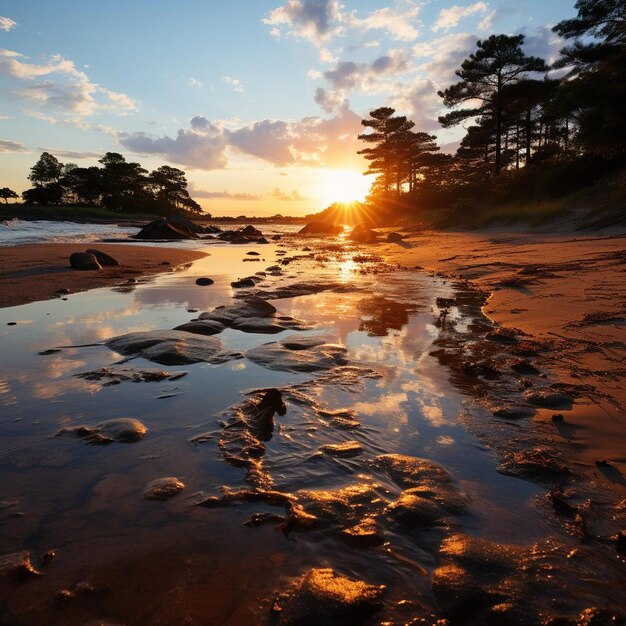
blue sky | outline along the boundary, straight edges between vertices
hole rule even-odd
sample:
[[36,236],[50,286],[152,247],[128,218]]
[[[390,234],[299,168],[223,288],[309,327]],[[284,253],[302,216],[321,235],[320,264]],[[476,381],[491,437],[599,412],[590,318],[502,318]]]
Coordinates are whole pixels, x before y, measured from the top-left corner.
[[3,0],[0,10],[0,184],[20,192],[28,187],[27,171],[45,148],[63,160],[91,166],[104,151],[117,151],[151,169],[165,163],[186,169],[194,197],[210,212],[222,214],[300,214],[323,208],[333,199],[346,200],[363,194],[369,180],[360,174],[364,165],[355,154],[360,119],[371,109],[386,103],[411,117],[418,128],[436,133],[446,149],[453,149],[463,130],[441,131],[435,120],[442,110],[436,91],[454,81],[454,71],[479,39],[494,33],[525,33],[527,51],[553,61],[562,44],[549,28],[560,20],[574,15],[573,0],[360,0],[176,0],[109,0],[105,2],[66,0]]

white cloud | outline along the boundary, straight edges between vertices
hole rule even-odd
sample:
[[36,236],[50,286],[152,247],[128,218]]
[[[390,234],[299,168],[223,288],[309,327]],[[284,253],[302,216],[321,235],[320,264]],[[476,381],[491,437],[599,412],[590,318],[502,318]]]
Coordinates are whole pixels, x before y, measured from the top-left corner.
[[14,95],[31,103],[45,107],[46,111],[51,107],[65,114],[84,117],[101,112],[109,112],[121,115],[134,111],[138,108],[138,103],[128,95],[110,90],[90,80],[86,73],[76,68],[74,62],[56,54],[43,63],[32,63],[25,61],[26,57],[15,51],[0,49],[0,73],[22,81],[32,81],[37,78],[54,76],[54,80],[50,79],[30,85],[22,89],[12,90]]
[[272,10],[267,17],[262,20],[264,24],[272,26],[270,32],[273,36],[278,37],[287,34],[307,39],[319,44],[342,32],[341,22],[343,21],[342,8],[337,0],[288,0],[285,4]]
[[0,153],[22,153],[29,152],[28,148],[22,143],[8,140],[0,140]]
[[203,88],[203,83],[193,77],[190,77],[188,81],[188,85],[194,87],[199,88]]
[[303,165],[318,167],[348,166],[362,160],[355,155],[358,148],[357,136],[361,128],[359,115],[350,110],[347,101],[335,116],[330,118],[308,117],[298,121],[264,120],[228,128],[222,123],[214,123],[201,116],[193,117],[188,129],[180,129],[174,138],[167,136],[154,138],[143,132],[119,133],[118,138],[121,145],[139,154],[158,154],[172,162],[203,170],[222,169],[228,167],[228,152],[233,151],[257,158],[278,166]]
[[0,30],[3,30],[7,32],[16,27],[17,23],[13,20],[10,18],[2,16],[0,16]]
[[439,13],[438,17],[432,28],[433,31],[444,30],[448,30],[456,26],[463,19],[477,13],[485,13],[488,9],[488,5],[484,2],[480,1],[467,6],[455,5],[449,8],[442,9]]
[[418,34],[416,27],[416,21],[419,15],[420,7],[414,2],[409,0],[403,4],[408,5],[407,9],[386,7],[374,11],[362,19],[358,18],[355,11],[349,16],[348,21],[350,26],[366,31],[373,30],[380,30],[388,32],[391,36],[398,40],[407,41],[414,40]]
[[195,116],[190,123],[191,129],[180,129],[175,138],[165,136],[158,138],[154,138],[143,132],[127,133],[119,133],[118,137],[121,145],[139,154],[157,154],[165,156],[171,162],[185,165],[194,168],[209,170],[226,168],[227,163],[226,152],[227,142],[222,129],[200,116]]
[[223,76],[222,79],[225,83],[229,84],[233,89],[233,91],[242,93],[245,91],[244,87],[242,83],[239,79],[228,76]]

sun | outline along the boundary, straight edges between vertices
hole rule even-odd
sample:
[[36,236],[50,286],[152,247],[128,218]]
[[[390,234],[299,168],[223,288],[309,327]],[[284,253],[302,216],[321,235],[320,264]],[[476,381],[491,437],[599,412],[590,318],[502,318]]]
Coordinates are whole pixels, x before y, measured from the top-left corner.
[[342,169],[328,169],[321,172],[319,183],[319,196],[322,200],[325,207],[335,202],[340,202],[345,203],[355,201],[363,201],[367,194],[371,185],[371,177],[365,176],[361,173],[354,170]]

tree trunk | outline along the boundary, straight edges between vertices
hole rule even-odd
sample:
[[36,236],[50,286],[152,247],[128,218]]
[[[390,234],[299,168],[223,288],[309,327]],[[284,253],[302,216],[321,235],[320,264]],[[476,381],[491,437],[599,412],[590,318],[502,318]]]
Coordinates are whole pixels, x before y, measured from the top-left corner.
[[531,118],[532,108],[533,107],[529,106],[526,113],[526,166],[528,166],[530,162],[531,156],[531,143],[532,139]]
[[495,165],[495,171],[496,175],[499,175],[501,168],[501,139],[502,128],[501,130],[502,122],[502,114],[500,105],[498,102],[496,113],[496,126]]

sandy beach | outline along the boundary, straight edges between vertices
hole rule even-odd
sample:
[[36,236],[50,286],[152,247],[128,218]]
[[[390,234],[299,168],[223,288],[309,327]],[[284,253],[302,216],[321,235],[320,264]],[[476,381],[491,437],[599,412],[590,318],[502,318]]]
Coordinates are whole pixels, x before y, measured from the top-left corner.
[[[569,442],[568,454],[574,456],[605,484],[626,495],[626,457],[623,444],[626,435],[626,234],[619,232],[606,234],[498,232],[437,232],[433,231],[407,237],[403,246],[388,246],[383,253],[384,260],[411,267],[416,266],[468,281],[488,295],[483,311],[488,317],[504,327],[518,329],[547,348],[540,358],[554,378],[564,383],[587,386],[587,394],[569,414],[560,434]],[[598,467],[595,461],[609,460],[613,469]],[[535,419],[549,421],[553,412],[546,412]]]
[[[347,235],[305,238],[288,233],[272,244],[197,244],[197,251],[154,246],[88,244],[119,258],[121,268],[83,273],[66,267],[68,253],[87,245],[47,244],[2,249],[3,268],[31,303],[0,309],[0,339],[12,360],[0,367],[0,402],[2,406],[0,464],[8,481],[0,498],[1,564],[13,581],[0,593],[5,621],[37,625],[100,623],[178,624],[183,613],[189,624],[261,624],[278,614],[305,616],[313,605],[335,612],[336,598],[310,596],[308,589],[345,588],[346,595],[376,597],[376,619],[393,624],[430,622],[462,611],[477,623],[541,623],[536,615],[576,619],[586,611],[616,610],[626,603],[619,530],[624,527],[624,441],[623,236],[584,234],[407,232],[400,243],[388,243],[381,229],[378,243],[356,244]],[[61,286],[73,290],[66,302],[49,296]],[[489,600],[478,605],[465,600],[478,595]],[[198,286],[198,277],[210,277],[215,283]]]
[[69,263],[69,256],[74,252],[83,252],[92,245],[88,243],[47,243],[0,247],[0,307],[9,307],[59,296],[60,289],[65,294],[106,286],[113,286],[138,277],[165,272],[205,256],[204,252],[156,246],[113,244],[97,244],[97,249],[114,257],[120,264],[116,267],[106,267],[98,271],[81,271],[73,269]]

